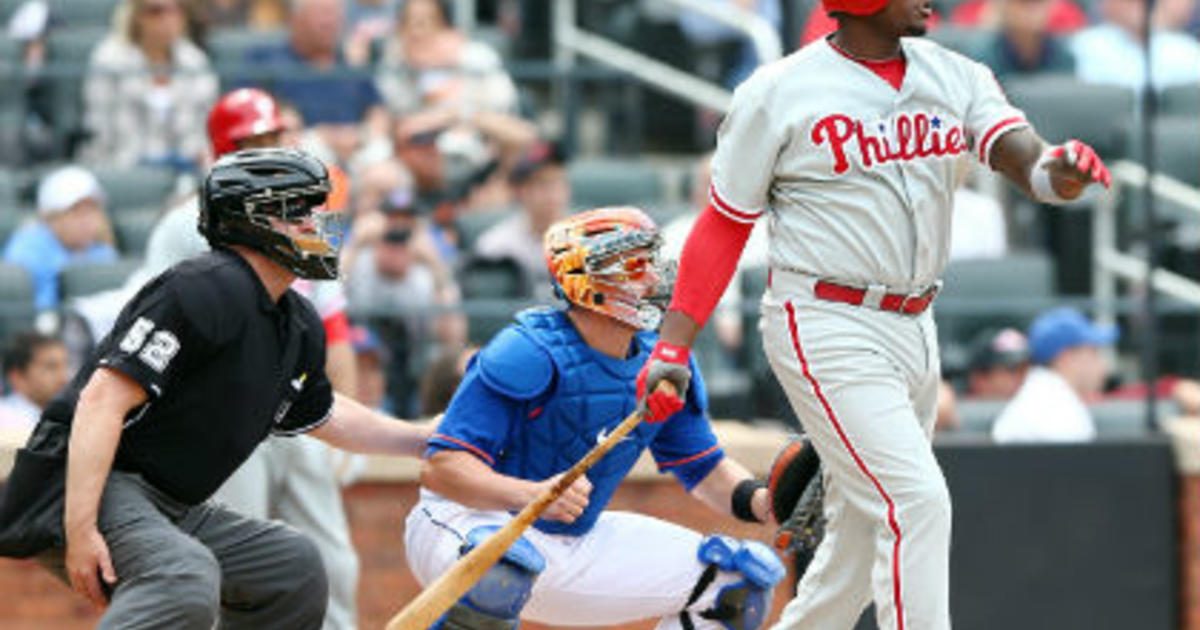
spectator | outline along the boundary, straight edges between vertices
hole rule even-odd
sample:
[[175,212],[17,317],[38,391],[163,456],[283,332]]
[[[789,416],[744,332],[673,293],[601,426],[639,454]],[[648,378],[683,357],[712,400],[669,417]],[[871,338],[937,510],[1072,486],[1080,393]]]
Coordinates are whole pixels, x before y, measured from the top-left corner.
[[258,30],[269,30],[281,27],[284,23],[287,13],[286,0],[208,0],[204,2],[208,26],[212,28],[250,28]]
[[1007,400],[1015,396],[1023,383],[1029,370],[1030,350],[1026,336],[1012,327],[999,330],[986,330],[976,338],[967,369],[967,398]]
[[[731,49],[732,55],[726,55],[727,59],[722,65],[721,82],[728,88],[732,89],[752,73],[757,66],[762,63],[752,42],[744,33],[694,11],[682,10],[679,19],[680,28],[691,43],[702,48],[717,47]],[[708,0],[712,2],[728,2],[755,13],[769,22],[777,32],[782,25],[782,8],[779,0]]]
[[543,254],[543,235],[548,227],[568,214],[571,190],[567,175],[565,155],[557,144],[542,143],[530,150],[512,171],[511,178],[517,199],[522,210],[488,229],[478,238],[474,253],[481,258],[494,260],[507,258],[516,261],[524,272],[526,286],[537,287],[541,298],[551,298],[549,273]]
[[465,373],[470,361],[479,349],[476,345],[467,347],[446,348],[433,360],[423,374],[419,386],[421,416],[428,417],[443,413],[447,408]]
[[363,325],[353,325],[350,330],[350,336],[356,359],[356,364],[358,389],[356,399],[373,410],[389,411],[393,406],[387,395],[387,372],[390,362],[390,354],[386,346],[371,328]]
[[1018,392],[1001,413],[992,429],[992,438],[998,442],[1078,442],[1093,440],[1097,432],[1086,403],[1100,394],[1109,368],[1103,350],[1117,341],[1118,333],[1116,327],[1093,324],[1075,309],[1064,307],[1041,314],[1031,325],[1029,335],[1032,358],[1037,365],[1032,368]]
[[[954,7],[949,19],[950,23],[956,26],[992,30],[1003,24],[1007,17],[1003,14],[1015,8],[1002,6],[1009,0],[967,0]],[[1047,0],[1046,7],[1037,9],[1046,11],[1044,19],[1046,31],[1056,35],[1065,35],[1076,31],[1088,25],[1088,16],[1073,0]]]
[[393,28],[397,11],[397,0],[347,0],[343,39],[345,43],[345,55],[349,64],[356,66],[362,66],[370,61],[372,46],[387,35]]
[[63,343],[57,338],[30,331],[15,335],[5,350],[3,357],[4,376],[11,392],[0,401],[0,428],[32,429],[39,419],[42,410],[67,383],[71,377],[66,349]]
[[82,153],[84,160],[92,164],[125,167],[141,164],[164,165],[183,170],[195,169],[205,155],[204,119],[217,96],[218,83],[204,52],[186,38],[187,22],[180,0],[124,0],[115,13],[114,32],[93,50],[84,86],[84,123],[91,136]]
[[[1103,23],[1088,28],[1076,34],[1070,43],[1077,63],[1077,76],[1084,81],[1119,85],[1140,91],[1145,81],[1145,57],[1142,36],[1143,23],[1145,16],[1145,0],[1101,0],[1100,7]],[[1186,34],[1154,27],[1152,31],[1151,46],[1152,77],[1156,89],[1197,81],[1200,65],[1200,42]]]
[[1052,73],[1073,74],[1075,70],[1075,60],[1064,42],[1054,35],[1050,28],[1051,13],[1055,5],[1055,0],[991,0],[997,8],[999,28],[984,36],[978,50],[978,60],[990,67],[998,79],[1025,74],[1038,73]]
[[38,220],[24,225],[11,235],[4,252],[4,261],[26,268],[33,282],[35,307],[40,311],[57,308],[59,302],[58,274],[68,265],[111,262],[117,259],[117,252],[113,245],[112,231],[104,207],[104,196],[96,177],[80,166],[67,166],[55,171],[43,179],[37,190]]
[[12,12],[6,29],[8,37],[20,46],[21,86],[10,85],[5,89],[16,89],[24,92],[25,107],[24,118],[20,124],[0,125],[0,163],[18,165],[27,160],[43,160],[54,154],[54,136],[50,124],[54,107],[54,96],[52,92],[50,78],[44,70],[47,54],[47,38],[52,25],[49,4],[44,0],[27,0]]
[[350,309],[357,312],[394,314],[402,321],[409,340],[434,341],[444,345],[455,345],[465,342],[465,320],[454,311],[460,302],[459,290],[448,268],[440,258],[417,214],[415,200],[403,191],[396,191],[384,202],[378,222],[370,216],[358,218],[348,247],[346,289]]
[[247,55],[247,63],[268,73],[273,94],[294,106],[319,139],[332,153],[340,164],[347,164],[356,151],[372,136],[384,134],[387,128],[386,113],[380,105],[379,95],[369,77],[358,74],[348,66],[341,52],[339,39],[344,23],[344,10],[341,0],[293,0],[289,27],[289,40],[281,44],[251,49]]
[[[466,172],[478,169],[492,159],[515,158],[536,139],[536,129],[518,116],[516,87],[502,65],[499,55],[486,44],[470,40],[452,26],[445,5],[438,0],[409,0],[403,5],[395,33],[385,44],[376,82],[390,111],[402,118],[401,125],[406,136],[434,133],[438,150],[451,164],[451,169]],[[453,176],[450,185],[460,183]]]

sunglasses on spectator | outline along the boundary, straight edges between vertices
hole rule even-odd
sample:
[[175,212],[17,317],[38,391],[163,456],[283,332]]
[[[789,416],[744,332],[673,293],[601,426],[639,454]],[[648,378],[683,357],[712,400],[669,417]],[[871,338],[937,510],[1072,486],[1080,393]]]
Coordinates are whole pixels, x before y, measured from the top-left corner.
[[383,237],[384,242],[391,244],[405,244],[412,238],[412,231],[405,229],[394,229],[386,232]]
[[142,5],[141,12],[146,15],[156,17],[177,12],[180,8],[175,3],[169,2],[163,2],[159,3],[149,3]]

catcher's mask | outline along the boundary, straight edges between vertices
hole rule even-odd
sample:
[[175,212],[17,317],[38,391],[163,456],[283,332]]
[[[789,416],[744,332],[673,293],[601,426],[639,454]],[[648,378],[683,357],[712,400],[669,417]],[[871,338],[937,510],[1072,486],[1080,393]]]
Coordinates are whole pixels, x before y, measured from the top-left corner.
[[572,304],[603,314],[635,328],[650,329],[656,328],[669,299],[673,276],[671,269],[663,266],[658,257],[662,239],[654,222],[641,210],[631,207],[609,207],[583,212],[553,224],[544,236],[544,252],[556,294]]
[[202,185],[199,230],[212,245],[244,245],[260,252],[289,269],[299,277],[316,280],[332,279],[338,276],[338,258],[344,227],[342,213],[329,210],[325,205],[331,188],[329,173],[322,163],[307,154],[291,149],[251,149],[228,154],[217,161]]

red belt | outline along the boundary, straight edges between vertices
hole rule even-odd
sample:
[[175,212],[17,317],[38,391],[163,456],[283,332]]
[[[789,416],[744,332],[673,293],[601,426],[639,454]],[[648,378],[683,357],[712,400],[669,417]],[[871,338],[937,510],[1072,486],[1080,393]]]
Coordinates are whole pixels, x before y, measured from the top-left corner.
[[[920,294],[898,294],[890,293],[882,295],[877,308],[881,310],[901,313],[909,315],[917,315],[923,313],[932,303],[938,292],[938,286],[934,284]],[[867,290],[820,280],[815,283],[814,294],[819,299],[858,305],[862,305],[867,295]]]

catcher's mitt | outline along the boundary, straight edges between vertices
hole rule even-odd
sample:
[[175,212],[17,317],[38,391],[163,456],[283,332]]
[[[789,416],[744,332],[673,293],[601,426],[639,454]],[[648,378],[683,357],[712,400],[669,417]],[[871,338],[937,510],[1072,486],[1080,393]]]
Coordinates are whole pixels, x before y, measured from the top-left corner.
[[807,438],[799,437],[788,444],[773,463],[768,481],[768,486],[774,518],[780,524],[775,541],[776,548],[785,554],[793,556],[797,571],[797,579],[802,576],[824,534],[823,499],[824,494],[819,457]]

